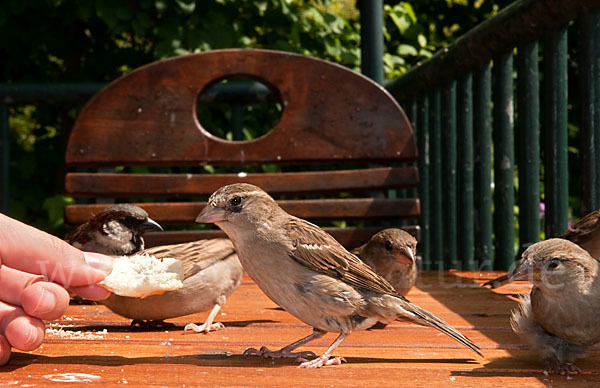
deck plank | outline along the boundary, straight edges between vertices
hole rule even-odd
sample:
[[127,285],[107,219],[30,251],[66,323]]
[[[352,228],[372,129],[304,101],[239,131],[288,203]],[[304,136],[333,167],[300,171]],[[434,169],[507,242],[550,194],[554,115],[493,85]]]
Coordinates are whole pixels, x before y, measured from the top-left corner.
[[[302,387],[345,386],[380,387],[385,384],[393,386],[412,384],[418,386],[494,387],[515,384],[530,386],[571,386],[578,387],[600,385],[600,350],[597,346],[579,364],[584,374],[568,379],[562,376],[546,376],[541,373],[543,364],[519,339],[511,330],[509,324],[510,311],[517,305],[517,294],[528,292],[531,285],[521,282],[495,290],[479,287],[483,282],[497,276],[497,272],[471,273],[446,272],[442,274],[431,272],[422,275],[417,286],[408,296],[410,300],[442,317],[480,345],[485,358],[480,358],[454,341],[432,329],[408,323],[394,322],[382,330],[372,330],[354,333],[334,352],[347,358],[347,364],[322,368],[318,370],[299,370],[291,360],[270,360],[240,355],[247,348],[265,345],[276,349],[309,333],[310,328],[275,305],[246,277],[238,290],[230,297],[218,319],[226,325],[226,329],[208,334],[182,334],[185,323],[204,321],[207,312],[170,320],[177,325],[169,330],[145,331],[129,327],[129,321],[98,305],[71,306],[60,320],[49,322],[45,343],[33,352],[15,352],[9,364],[0,368],[0,386],[39,387],[65,386],[64,379],[86,380],[106,386],[153,387],[234,386]],[[332,333],[304,347],[317,353],[323,352],[336,336]]]

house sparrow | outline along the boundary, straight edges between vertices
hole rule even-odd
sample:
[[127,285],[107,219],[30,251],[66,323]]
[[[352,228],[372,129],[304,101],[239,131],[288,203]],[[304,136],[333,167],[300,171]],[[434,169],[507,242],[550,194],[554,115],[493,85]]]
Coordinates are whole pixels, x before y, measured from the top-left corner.
[[210,239],[178,244],[153,247],[139,252],[138,254],[147,254],[160,258],[171,257],[182,261],[183,269],[183,285],[181,289],[143,298],[126,297],[113,294],[106,299],[99,302],[121,316],[134,319],[133,325],[148,326],[160,326],[165,325],[162,320],[210,310],[211,311],[205,323],[201,325],[189,324],[185,326],[184,331],[193,330],[197,332],[207,332],[225,327],[220,323],[212,323],[215,317],[228,296],[239,286],[244,271],[229,239]]
[[[559,238],[568,240],[578,245],[587,251],[593,258],[600,259],[600,210],[596,210],[589,213],[572,226],[571,228],[559,236]],[[491,288],[496,288],[508,282],[510,275],[506,274],[485,283],[482,286],[491,286]]]
[[131,204],[117,204],[107,208],[92,217],[85,223],[79,226],[65,237],[65,241],[81,250],[111,255],[129,255],[144,249],[144,241],[141,235],[147,230],[163,230],[161,226],[149,217],[145,210]]
[[566,239],[577,244],[587,251],[594,258],[600,258],[600,210],[596,210],[589,213],[571,227],[571,229],[562,234],[560,238]]
[[[207,205],[195,221],[205,223],[215,223],[229,236],[245,270],[267,296],[287,311],[314,328],[313,333],[277,351],[272,351],[264,347],[260,350],[249,349],[243,354],[255,354],[265,357],[296,357],[302,360],[300,368],[317,368],[324,365],[339,364],[344,360],[340,357],[330,358],[331,354],[344,339],[354,330],[365,330],[379,321],[407,320],[436,328],[481,355],[476,345],[441,319],[411,303],[397,292],[390,284],[318,226],[288,214],[263,190],[251,184],[233,184],[219,189],[211,195]],[[322,336],[327,332],[336,332],[340,334],[323,355],[309,361],[304,360],[313,352],[291,352],[296,348]]]
[[517,267],[509,276],[508,281],[521,280],[528,280],[534,284],[530,294],[522,297],[520,307],[511,314],[511,325],[514,331],[534,349],[541,353],[547,362],[546,372],[554,372],[562,374],[580,371],[572,362],[584,354],[586,349],[600,341],[600,313],[596,314],[600,305],[600,283],[598,277],[599,262],[590,256],[588,252],[577,245],[565,239],[555,238],[533,244],[525,250]]
[[367,264],[378,274],[386,279],[400,295],[406,295],[410,289],[414,286],[417,276],[416,253],[417,240],[410,234],[402,229],[394,228],[389,228],[378,232],[365,244],[351,251],[358,256],[363,262]]

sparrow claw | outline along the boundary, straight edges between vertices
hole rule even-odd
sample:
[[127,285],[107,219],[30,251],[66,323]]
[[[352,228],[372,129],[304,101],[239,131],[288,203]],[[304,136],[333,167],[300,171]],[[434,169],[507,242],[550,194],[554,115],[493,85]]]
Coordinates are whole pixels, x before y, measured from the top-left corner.
[[262,346],[260,350],[254,348],[250,348],[244,351],[243,356],[254,355],[259,356],[263,358],[294,358],[300,361],[306,361],[308,357],[312,358],[317,357],[315,353],[311,351],[295,352],[284,351],[283,348],[277,351],[273,351],[269,350],[266,346]]
[[319,368],[323,366],[330,365],[340,365],[345,362],[347,362],[345,358],[342,357],[326,358],[322,356],[313,360],[301,363],[298,368],[310,369],[314,369]]
[[572,374],[581,374],[581,370],[577,366],[572,363],[560,363],[557,359],[549,360],[546,368],[544,374],[548,375],[550,373],[556,373],[564,376],[568,376]]
[[201,332],[208,333],[212,330],[216,331],[224,329],[225,327],[222,323],[218,322],[213,323],[209,325],[208,326],[205,321],[205,323],[201,325],[197,325],[193,323],[191,323],[187,324],[184,328],[184,334],[186,334],[188,330],[192,330],[195,332],[199,333]]

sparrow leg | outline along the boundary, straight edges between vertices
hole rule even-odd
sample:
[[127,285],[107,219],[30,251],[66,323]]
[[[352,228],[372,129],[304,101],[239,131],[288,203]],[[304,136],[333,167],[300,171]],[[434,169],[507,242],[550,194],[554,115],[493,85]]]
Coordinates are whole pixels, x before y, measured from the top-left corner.
[[187,324],[184,328],[184,335],[188,330],[192,330],[196,332],[203,332],[207,333],[213,330],[219,330],[224,328],[223,324],[219,322],[213,323],[213,321],[222,306],[219,304],[215,304],[208,317],[206,321],[201,325],[197,325],[193,323]]
[[326,333],[314,329],[311,334],[293,343],[288,345],[281,349],[273,352],[264,346],[259,350],[252,348],[247,349],[243,354],[244,356],[251,355],[257,355],[266,358],[295,358],[301,361],[306,361],[307,357],[316,357],[315,353],[310,351],[298,352],[291,352],[295,349],[315,339],[321,338]]
[[342,357],[330,358],[331,353],[334,351],[349,334],[350,333],[341,333],[332,344],[322,355],[315,359],[310,361],[306,361],[300,364],[297,368],[305,368],[310,369],[319,368],[325,365],[340,365],[341,363],[347,361]]

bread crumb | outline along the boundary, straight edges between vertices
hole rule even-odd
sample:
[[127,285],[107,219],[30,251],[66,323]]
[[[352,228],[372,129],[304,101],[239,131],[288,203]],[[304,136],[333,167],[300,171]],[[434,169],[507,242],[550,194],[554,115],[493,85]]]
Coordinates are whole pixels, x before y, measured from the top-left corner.
[[114,293],[123,296],[143,298],[152,295],[160,294],[181,288],[183,285],[182,281],[183,277],[182,265],[181,261],[171,258],[163,258],[159,259],[147,254],[142,255],[124,256],[115,258],[112,272],[99,284]]

